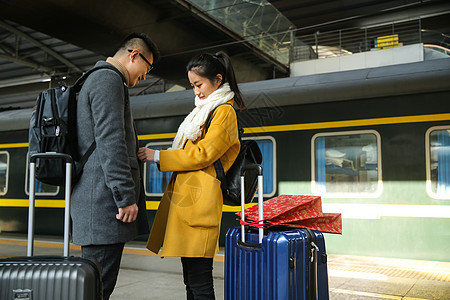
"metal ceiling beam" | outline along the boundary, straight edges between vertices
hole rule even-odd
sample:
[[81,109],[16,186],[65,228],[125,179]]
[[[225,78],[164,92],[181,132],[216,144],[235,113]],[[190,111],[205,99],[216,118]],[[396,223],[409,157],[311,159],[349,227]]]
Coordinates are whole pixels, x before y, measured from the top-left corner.
[[53,69],[39,64],[28,60],[23,59],[19,59],[13,56],[4,54],[0,54],[0,58],[14,62],[19,64],[28,66],[39,71],[44,72],[50,75],[54,75],[56,72],[57,71]]
[[81,73],[83,72],[83,70],[61,55],[46,45],[35,39],[27,34],[0,20],[0,25],[9,31],[27,40],[44,51],[63,63],[64,64],[70,68],[75,70]]
[[31,67],[31,68],[47,73],[50,75],[56,74],[57,70],[35,62],[30,60],[26,59],[27,55],[21,55],[21,57],[14,56],[15,52],[14,49],[11,48],[6,45],[4,45],[0,44],[0,48],[5,54],[0,53],[0,58],[3,58],[12,62]]

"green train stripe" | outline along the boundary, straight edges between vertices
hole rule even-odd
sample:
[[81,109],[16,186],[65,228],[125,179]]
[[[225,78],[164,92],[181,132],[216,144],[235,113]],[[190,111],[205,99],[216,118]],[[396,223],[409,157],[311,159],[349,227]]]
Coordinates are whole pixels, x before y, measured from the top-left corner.
[[[392,117],[377,118],[354,120],[339,121],[325,122],[307,123],[284,125],[280,125],[256,127],[249,127],[244,129],[244,133],[263,133],[276,132],[295,131],[310,130],[335,128],[368,126],[411,123],[425,122],[442,121],[446,121],[450,120],[450,113],[444,113],[442,114],[433,114],[412,116]],[[165,133],[163,134],[158,134],[140,135],[138,140],[166,139],[175,137],[176,133]]]
[[444,113],[442,114],[434,114],[413,116],[395,117],[389,117],[368,119],[352,120],[328,122],[308,123],[301,124],[281,125],[258,127],[245,128],[245,133],[265,133],[272,132],[295,131],[308,130],[321,129],[364,126],[381,125],[424,122],[441,121],[450,120],[450,113]]
[[[306,123],[301,124],[281,125],[245,128],[245,133],[265,133],[274,132],[295,131],[321,129],[349,127],[380,125],[411,123],[439,121],[446,121],[450,120],[450,113],[444,113],[440,114],[433,114],[412,116],[394,117],[375,118],[369,119],[352,120],[328,122]],[[28,207],[28,199],[0,199],[0,207]],[[64,208],[64,200],[50,200],[36,199],[36,207],[59,208]],[[138,135],[138,140],[166,139],[174,137],[176,133],[165,133],[161,134]],[[0,144],[0,149],[15,148],[21,148],[28,147],[28,143],[10,143],[8,144]],[[148,210],[156,210],[159,205],[159,201],[147,201],[146,206]],[[223,205],[223,212],[236,212],[241,209],[238,207]],[[439,206],[429,206],[433,208],[439,209]]]
[[[60,199],[35,199],[35,207],[50,208],[64,208],[65,206],[64,200]],[[29,207],[29,199],[4,199],[0,198],[0,207]],[[147,210],[157,210],[160,202],[158,201],[146,201],[146,206]],[[231,206],[223,205],[223,212],[235,212],[240,211],[240,207],[236,206]],[[248,205],[247,203],[246,208],[251,207],[257,203],[253,203]]]
[[[35,199],[35,207],[56,208],[64,208],[64,200],[42,199]],[[0,198],[0,207],[28,207],[29,205],[29,199],[4,199]]]
[[154,134],[140,135],[138,136],[138,140],[146,140],[161,139],[165,139],[174,138],[176,135],[176,133],[163,133],[161,134]]
[[[450,121],[450,113],[443,113],[441,114],[433,114],[412,116],[392,117],[377,118],[353,120],[326,122],[306,123],[283,125],[266,126],[258,127],[251,127],[245,128],[245,133],[264,133],[273,132],[296,131],[306,130],[325,129],[333,128],[352,127],[396,124],[411,123],[440,121]],[[138,140],[166,139],[175,137],[176,133],[163,133],[159,134],[138,135]],[[28,147],[28,143],[10,143],[8,144],[0,144],[0,149],[13,148],[19,148]]]
[[[443,218],[450,218],[450,205],[394,205],[372,204],[323,204],[324,211],[342,212],[342,218],[359,219],[378,219],[381,217],[398,217]],[[52,208],[64,208],[64,200],[35,199],[35,207]],[[0,207],[29,207],[29,199],[0,199]],[[147,210],[157,210],[160,202],[158,201],[146,201],[146,206]],[[231,206],[223,205],[223,212],[235,212],[240,211],[240,206]],[[256,205],[256,203],[246,204],[246,208]]]
[[28,147],[28,143],[10,143],[8,144],[0,144],[0,149],[13,148],[21,148]]

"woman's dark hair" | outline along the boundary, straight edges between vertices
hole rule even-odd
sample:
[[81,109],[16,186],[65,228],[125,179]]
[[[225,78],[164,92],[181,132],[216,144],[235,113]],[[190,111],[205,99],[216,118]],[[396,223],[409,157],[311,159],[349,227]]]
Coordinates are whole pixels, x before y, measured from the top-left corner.
[[191,71],[198,75],[206,78],[212,82],[216,81],[218,73],[223,77],[222,84],[228,82],[232,91],[234,92],[235,96],[234,95],[235,101],[241,111],[246,109],[246,107],[243,98],[236,81],[234,70],[232,66],[231,61],[228,55],[224,51],[220,51],[215,54],[206,53],[198,55],[191,59],[186,68],[187,72]]

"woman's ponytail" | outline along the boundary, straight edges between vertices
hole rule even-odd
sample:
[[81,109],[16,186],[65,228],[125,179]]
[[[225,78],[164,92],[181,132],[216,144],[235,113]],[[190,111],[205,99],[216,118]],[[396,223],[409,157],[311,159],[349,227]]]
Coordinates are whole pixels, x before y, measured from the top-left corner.
[[201,54],[191,59],[186,68],[187,72],[192,71],[201,76],[207,78],[213,83],[216,79],[217,74],[221,74],[223,78],[222,83],[229,82],[230,88],[235,94],[234,98],[236,103],[241,111],[246,110],[245,102],[239,89],[235,76],[234,70],[232,66],[231,61],[228,55],[224,51],[220,51],[215,54],[211,54],[207,53]]
[[229,57],[225,52],[221,51],[220,51],[215,54],[215,57],[222,60],[224,65],[226,74],[225,73],[226,78],[225,78],[227,83],[228,82],[232,91],[235,93],[235,101],[241,111],[245,110],[247,109],[241,93],[238,86],[235,76],[234,70]]

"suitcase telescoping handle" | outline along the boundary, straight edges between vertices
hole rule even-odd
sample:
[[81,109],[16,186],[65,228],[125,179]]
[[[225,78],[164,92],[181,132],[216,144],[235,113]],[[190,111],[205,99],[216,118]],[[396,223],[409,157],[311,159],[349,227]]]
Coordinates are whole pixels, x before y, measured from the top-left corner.
[[[258,220],[259,220],[259,224],[263,224],[263,178],[263,170],[261,165],[257,164],[254,164],[243,167],[241,171],[241,217],[242,221],[241,228],[241,239],[242,243],[245,243],[245,227],[243,224],[245,220],[245,212],[244,214],[245,206],[245,185],[244,176],[246,171],[251,170],[256,170],[258,174],[258,211],[259,215]],[[259,244],[263,243],[262,242],[264,230],[263,228],[259,228]]]
[[34,222],[35,200],[35,175],[36,159],[61,159],[66,161],[66,174],[65,197],[65,208],[64,231],[64,256],[69,256],[69,242],[70,208],[71,179],[72,165],[72,157],[66,154],[53,152],[48,152],[44,153],[38,153],[30,156],[30,161],[29,192],[29,206],[28,231],[27,256],[33,256],[34,244]]

